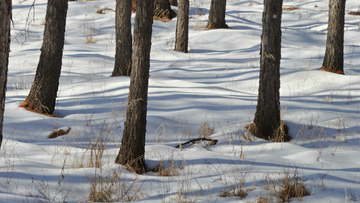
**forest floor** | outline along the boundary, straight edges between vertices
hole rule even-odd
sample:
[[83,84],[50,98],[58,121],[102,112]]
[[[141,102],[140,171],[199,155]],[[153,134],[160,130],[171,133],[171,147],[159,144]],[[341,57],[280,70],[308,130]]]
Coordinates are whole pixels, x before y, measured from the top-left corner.
[[[360,201],[360,16],[347,14],[351,11],[359,11],[360,7],[358,0],[346,1],[344,56],[344,75],[320,71],[325,51],[328,13],[328,1],[316,0],[304,0],[284,1],[284,7],[299,7],[293,10],[284,10],[282,18],[282,45],[280,102],[282,119],[288,126],[292,140],[287,143],[274,143],[253,137],[244,127],[252,122],[256,108],[259,79],[259,58],[263,0],[227,0],[226,21],[230,29],[206,30],[210,0],[190,0],[189,43],[189,53],[174,52],[176,18],[168,22],[155,21],[153,25],[145,158],[147,167],[153,169],[160,165],[159,170],[137,175],[114,163],[121,142],[130,77],[110,77],[114,66],[115,44],[115,0],[69,2],[61,76],[54,118],[30,112],[18,107],[25,99],[31,87],[39,58],[45,20],[46,0],[29,0],[13,0],[13,19],[4,123],[4,138],[0,155],[0,202],[82,202],[95,201],[182,202],[241,202],[252,203],[285,201],[290,191],[282,189],[297,182],[296,192],[300,198],[290,198],[291,202],[314,202],[331,203]],[[209,146],[207,142],[186,145],[179,149],[176,145],[202,136],[218,140],[216,145]],[[55,130],[61,129],[65,131],[70,127],[70,133],[53,139],[46,138]],[[302,194],[303,184],[310,195]],[[100,9],[104,9],[104,14],[96,13]]]

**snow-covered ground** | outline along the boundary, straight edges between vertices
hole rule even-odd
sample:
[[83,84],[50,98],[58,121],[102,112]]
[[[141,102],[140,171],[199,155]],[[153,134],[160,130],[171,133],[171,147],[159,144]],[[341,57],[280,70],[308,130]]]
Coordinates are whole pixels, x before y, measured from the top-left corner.
[[[190,5],[189,54],[173,52],[176,18],[168,22],[155,21],[153,26],[145,159],[148,167],[153,167],[162,162],[165,170],[170,168],[171,176],[160,176],[155,172],[137,175],[114,163],[121,141],[129,84],[129,77],[110,77],[114,63],[115,47],[114,12],[110,10],[98,15],[97,10],[106,7],[115,9],[115,1],[111,0],[80,2],[69,2],[62,70],[54,118],[30,112],[18,107],[25,99],[32,84],[40,53],[47,0],[35,0],[35,6],[31,7],[33,0],[14,0],[10,59],[4,123],[4,138],[0,157],[0,202],[88,202],[91,188],[100,188],[117,201],[135,200],[141,202],[258,202],[259,196],[266,197],[277,203],[273,186],[278,190],[282,177],[299,177],[311,194],[301,200],[294,198],[291,202],[355,202],[360,196],[360,43],[359,16],[345,15],[344,76],[317,70],[322,64],[326,41],[328,10],[328,1],[316,0],[284,0],[284,7],[296,6],[300,9],[283,11],[282,24],[281,95],[282,118],[288,126],[292,141],[288,143],[273,143],[258,139],[249,142],[245,137],[250,137],[244,127],[252,122],[256,108],[259,78],[259,50],[263,4],[262,0],[227,0],[226,22],[231,29],[205,30],[210,4],[210,0],[192,0]],[[215,146],[196,144],[182,149],[174,148],[178,144],[200,136],[199,127],[206,122],[215,132],[209,137],[218,140]],[[249,194],[245,197],[218,197],[239,185]],[[55,129],[67,129],[71,127],[70,133],[55,139],[46,138]],[[346,0],[346,12],[360,10],[358,0]],[[90,36],[96,43],[85,43]],[[95,162],[102,167],[95,168]]]

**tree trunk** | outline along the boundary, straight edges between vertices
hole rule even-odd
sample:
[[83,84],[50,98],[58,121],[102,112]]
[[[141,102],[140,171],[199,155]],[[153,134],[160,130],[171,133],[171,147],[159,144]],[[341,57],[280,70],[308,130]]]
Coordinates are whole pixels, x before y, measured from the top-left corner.
[[174,50],[183,52],[187,53],[188,51],[188,35],[189,15],[189,0],[179,0],[178,12],[177,21],[176,33],[175,46]]
[[147,107],[148,80],[149,76],[151,40],[153,16],[153,6],[154,0],[139,0],[135,2],[137,11],[135,19],[134,36],[134,45],[132,57],[132,68],[126,116],[126,120],[124,124],[124,130],[120,150],[115,162],[119,164],[125,165],[128,169],[137,173],[145,173],[145,160],[144,156],[145,148],[146,119]]
[[169,0],[154,0],[154,20],[167,21],[171,20],[172,18],[176,17],[176,13],[171,9]]
[[324,59],[323,64],[321,69],[324,70],[340,74],[344,74],[343,67],[343,55],[344,33],[344,24],[345,4],[345,0],[329,0],[329,9],[328,28],[327,39],[326,50]]
[[170,5],[174,6],[178,6],[178,4],[177,0],[169,0],[170,4]]
[[132,47],[131,24],[131,0],[116,0],[116,18],[115,22],[116,36],[116,47],[115,60],[114,69],[111,76],[130,76],[131,70],[131,61]]
[[0,149],[1,147],[3,136],[2,132],[3,126],[3,121],[5,106],[5,98],[7,78],[8,66],[8,62],[10,47],[10,24],[12,8],[12,0],[1,0],[0,5]]
[[210,29],[227,28],[229,28],[228,27],[225,21],[226,2],[226,0],[211,0],[210,10],[208,22],[206,28]]
[[55,106],[55,102],[57,94],[61,70],[65,28],[68,4],[68,0],[48,0],[47,10],[46,13],[44,34],[40,57],[36,72],[35,78],[29,94],[24,102],[20,106],[29,110],[49,115],[53,113]]
[[261,48],[260,75],[258,99],[254,122],[254,135],[264,139],[271,140],[278,135],[277,131],[279,130],[281,122],[280,117],[280,102],[279,98],[280,78],[280,74],[281,42],[281,30],[282,0],[264,0],[264,10],[262,20],[262,25]]

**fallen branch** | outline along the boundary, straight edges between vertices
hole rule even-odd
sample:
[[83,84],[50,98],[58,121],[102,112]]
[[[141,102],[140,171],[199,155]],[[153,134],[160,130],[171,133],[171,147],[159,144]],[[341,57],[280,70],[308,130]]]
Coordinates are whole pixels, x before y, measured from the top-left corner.
[[182,146],[190,143],[194,144],[195,142],[202,141],[209,141],[210,143],[209,142],[208,146],[217,145],[215,144],[219,141],[215,139],[205,138],[195,138],[197,139],[193,139],[184,143],[178,145],[174,148],[178,148]]

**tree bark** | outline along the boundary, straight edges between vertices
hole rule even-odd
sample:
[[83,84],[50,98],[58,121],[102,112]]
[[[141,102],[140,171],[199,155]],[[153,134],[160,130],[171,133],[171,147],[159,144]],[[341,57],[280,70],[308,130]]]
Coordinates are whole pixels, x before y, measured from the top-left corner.
[[178,4],[177,0],[169,0],[170,4],[170,5],[174,6],[178,6]]
[[280,117],[280,102],[279,98],[280,78],[280,74],[281,42],[281,24],[282,6],[283,0],[264,0],[264,10],[262,20],[262,27],[261,46],[260,77],[259,86],[258,101],[254,121],[254,135],[264,139],[271,140],[278,135],[277,131],[279,130],[281,122]]
[[128,169],[137,173],[145,173],[145,157],[144,159],[145,147],[146,119],[147,107],[148,80],[149,76],[151,40],[153,16],[153,8],[154,0],[138,0],[136,3],[136,13],[134,31],[134,45],[132,57],[132,68],[129,91],[127,111],[126,112],[126,120],[124,124],[124,130],[120,149],[117,157],[115,163],[121,164],[127,166]]
[[174,50],[183,52],[187,53],[188,51],[188,35],[189,15],[189,0],[179,0],[178,10],[177,21],[176,33],[175,46]]
[[8,62],[10,47],[10,25],[12,9],[12,0],[2,0],[0,3],[0,149],[1,147],[3,136],[2,132],[3,126],[3,120],[5,108],[5,98],[7,78],[8,66]]
[[132,4],[130,0],[116,0],[116,17],[115,21],[116,39],[116,47],[115,60],[114,69],[111,76],[130,76],[131,70],[131,61],[132,47],[131,24],[131,8]]
[[321,69],[324,70],[340,74],[344,74],[343,67],[343,55],[344,33],[344,24],[345,4],[345,0],[329,0],[329,9],[328,28],[326,48],[323,64]]
[[48,0],[47,10],[46,13],[44,34],[40,57],[36,72],[35,78],[29,94],[24,102],[20,106],[29,110],[49,115],[52,115],[55,107],[55,102],[57,94],[61,70],[62,60],[64,41],[64,37],[68,4],[68,0]]
[[226,0],[211,0],[210,10],[208,22],[206,28],[210,29],[227,28],[229,28],[228,27],[225,21],[226,2]]
[[175,17],[176,17],[176,13],[171,9],[169,0],[154,0],[154,20],[168,21]]

